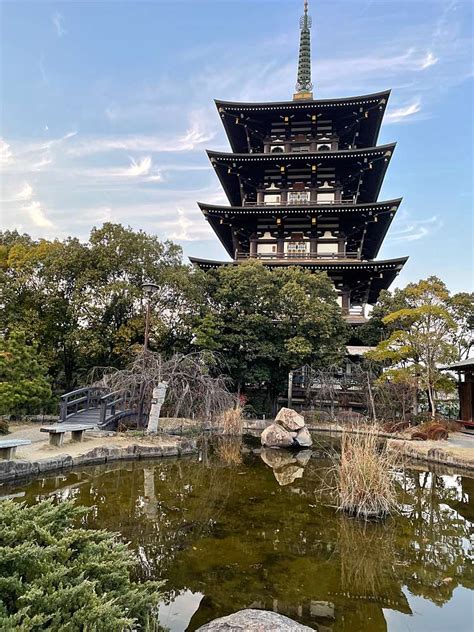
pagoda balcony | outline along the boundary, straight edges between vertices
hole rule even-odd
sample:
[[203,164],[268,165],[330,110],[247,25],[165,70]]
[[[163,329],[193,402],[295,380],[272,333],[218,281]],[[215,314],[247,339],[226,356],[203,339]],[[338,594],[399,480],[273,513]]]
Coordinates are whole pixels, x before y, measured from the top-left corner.
[[356,252],[336,253],[316,253],[303,252],[299,253],[259,253],[255,254],[247,253],[237,253],[236,260],[240,260],[255,259],[267,261],[269,260],[282,261],[312,261],[316,260],[329,261],[354,260],[360,260],[360,253]]
[[317,201],[305,200],[281,202],[276,203],[274,202],[267,202],[243,201],[243,207],[286,207],[295,206],[308,207],[327,206],[332,205],[336,206],[345,205],[352,205],[356,204],[355,198],[348,200],[333,200]]

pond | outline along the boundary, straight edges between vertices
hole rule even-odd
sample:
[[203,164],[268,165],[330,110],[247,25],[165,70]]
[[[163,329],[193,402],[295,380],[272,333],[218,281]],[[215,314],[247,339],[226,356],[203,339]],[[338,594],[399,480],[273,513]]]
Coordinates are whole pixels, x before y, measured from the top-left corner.
[[90,526],[119,532],[138,554],[140,578],[164,579],[164,599],[160,607],[160,622],[174,632],[194,630],[209,620],[250,606],[277,611],[322,632],[357,631],[472,631],[474,578],[469,556],[474,514],[474,480],[462,474],[435,472],[418,466],[399,473],[397,481],[401,512],[382,524],[363,524],[336,513],[321,493],[328,464],[324,449],[330,441],[318,436],[319,449],[288,464],[278,463],[275,471],[251,451],[240,457],[238,446],[220,445],[216,451],[207,446],[199,456],[184,459],[121,463],[80,469],[17,486],[1,486],[0,496],[12,496],[30,503],[52,496],[59,502],[74,497],[78,503],[93,507],[87,520]]

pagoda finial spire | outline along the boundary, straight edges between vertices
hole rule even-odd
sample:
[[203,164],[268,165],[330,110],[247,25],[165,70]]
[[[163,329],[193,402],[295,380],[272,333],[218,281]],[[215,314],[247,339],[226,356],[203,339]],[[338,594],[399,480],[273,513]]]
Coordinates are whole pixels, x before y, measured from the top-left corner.
[[300,19],[300,43],[296,90],[293,100],[303,99],[313,99],[311,76],[311,38],[310,31],[312,22],[311,18],[308,14],[308,0],[304,1],[304,14]]

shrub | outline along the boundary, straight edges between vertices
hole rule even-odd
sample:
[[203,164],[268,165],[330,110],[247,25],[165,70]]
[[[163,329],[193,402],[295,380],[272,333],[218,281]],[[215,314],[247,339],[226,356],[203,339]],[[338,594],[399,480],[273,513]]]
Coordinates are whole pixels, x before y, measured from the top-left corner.
[[1,419],[0,417],[0,435],[5,435],[9,433],[9,424],[7,420],[5,419]]
[[397,508],[395,485],[391,472],[392,468],[399,462],[398,454],[387,449],[386,443],[380,444],[376,429],[372,428],[363,433],[357,433],[343,432],[341,442],[341,455],[335,458],[334,470],[336,475],[335,491],[337,508],[355,517],[367,519],[371,518],[384,517]]
[[8,500],[3,502],[0,517],[0,630],[40,630],[77,632],[85,630],[89,632],[115,632],[127,629],[160,630],[152,604],[156,606],[159,584],[152,582],[136,584],[131,581],[130,573],[135,563],[133,555],[126,545],[119,542],[114,534],[78,526],[79,521],[89,510],[69,502],[54,505],[52,500],[47,500],[30,507]]

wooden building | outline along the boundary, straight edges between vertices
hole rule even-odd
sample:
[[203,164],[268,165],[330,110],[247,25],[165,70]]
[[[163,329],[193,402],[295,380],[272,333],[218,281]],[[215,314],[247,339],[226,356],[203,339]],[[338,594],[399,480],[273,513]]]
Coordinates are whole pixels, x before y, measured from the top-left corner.
[[474,358],[469,358],[443,368],[443,370],[447,370],[457,372],[458,376],[458,383],[459,403],[460,407],[459,418],[468,427],[474,428]]
[[396,144],[376,145],[390,91],[348,98],[318,100],[313,98],[311,79],[310,36],[311,21],[306,1],[304,14],[300,21],[301,37],[296,90],[292,101],[264,103],[215,102],[232,150],[228,153],[208,151],[209,158],[229,200],[229,206],[199,203],[200,208],[231,258],[230,262],[191,258],[194,264],[204,269],[231,264],[237,265],[248,259],[258,259],[271,268],[296,265],[315,271],[325,271],[334,283],[344,315],[352,323],[365,322],[365,305],[375,303],[382,289],[388,288],[405,263],[407,257],[388,260],[375,259],[402,199],[378,201],[379,192]]

